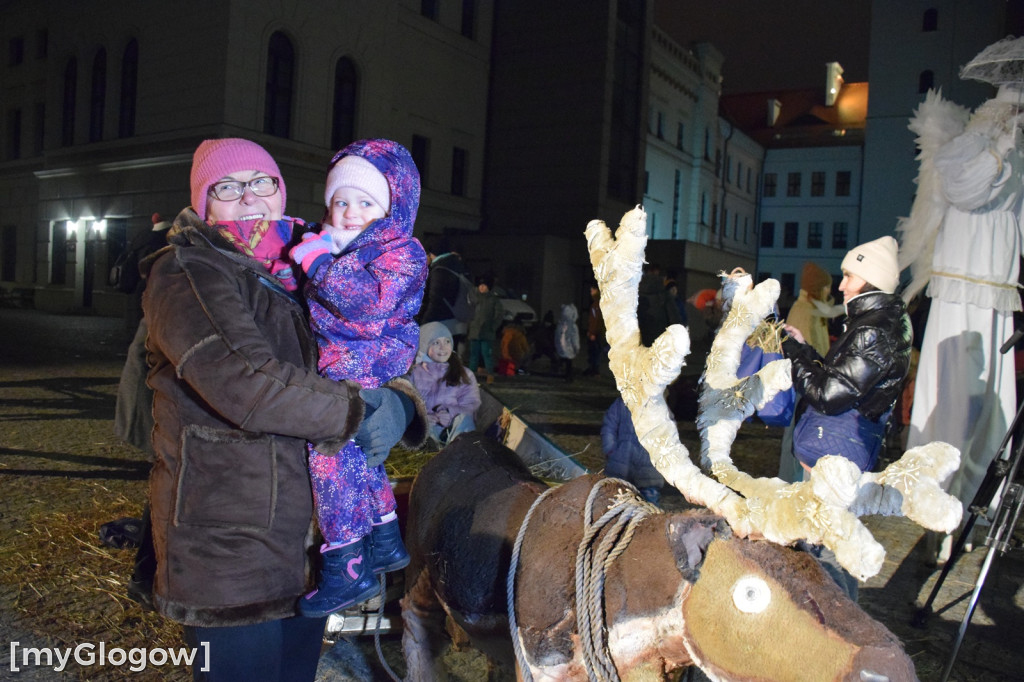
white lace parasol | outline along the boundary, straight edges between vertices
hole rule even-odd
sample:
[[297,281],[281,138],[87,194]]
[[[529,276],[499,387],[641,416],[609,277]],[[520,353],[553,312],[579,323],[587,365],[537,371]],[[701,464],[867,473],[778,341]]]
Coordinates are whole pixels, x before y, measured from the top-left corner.
[[968,79],[980,81],[992,84],[996,86],[1015,83],[1024,83],[1024,37],[1017,38],[1012,36],[1007,37],[988,46],[961,68],[959,75],[961,79]]

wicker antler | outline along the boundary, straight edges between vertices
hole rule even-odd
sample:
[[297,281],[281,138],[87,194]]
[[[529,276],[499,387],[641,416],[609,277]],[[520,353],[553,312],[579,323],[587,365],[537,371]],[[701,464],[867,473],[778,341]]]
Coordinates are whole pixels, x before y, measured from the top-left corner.
[[773,279],[737,293],[709,353],[698,419],[702,442],[702,455],[714,478],[705,475],[691,460],[663,398],[664,390],[677,376],[689,351],[689,332],[679,324],[671,326],[649,347],[642,346],[636,316],[639,284],[646,241],[646,215],[640,206],[625,214],[614,237],[602,220],[591,221],[585,232],[595,275],[601,289],[601,306],[606,324],[610,366],[640,439],[660,473],[692,503],[702,505],[725,517],[736,534],[747,537],[760,536],[783,545],[802,540],[832,548],[841,564],[862,581],[879,572],[885,552],[857,517],[868,514],[905,515],[928,529],[949,532],[958,526],[962,512],[960,502],[943,492],[938,484],[959,467],[959,451],[944,443],[932,443],[910,451],[879,474],[861,473],[855,464],[841,457],[823,457],[814,467],[810,481],[788,484],[776,478],[754,478],[736,469],[728,454],[743,419],[791,384],[789,361],[774,361],[752,376],[738,381],[736,375],[742,343],[774,306],[780,288]]

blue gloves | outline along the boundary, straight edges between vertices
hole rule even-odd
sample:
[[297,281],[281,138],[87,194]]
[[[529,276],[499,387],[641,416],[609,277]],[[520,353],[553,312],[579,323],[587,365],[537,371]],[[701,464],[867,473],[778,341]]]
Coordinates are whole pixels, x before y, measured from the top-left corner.
[[387,458],[391,449],[401,438],[414,416],[415,410],[412,400],[399,392],[388,388],[360,389],[359,394],[365,404],[365,413],[364,418],[354,438],[355,443],[360,447],[366,456],[368,468],[374,468],[382,464]]
[[331,250],[333,246],[333,240],[327,232],[316,233],[308,232],[302,235],[302,242],[291,249],[288,254],[294,262],[299,265],[307,275],[312,276],[320,266],[331,258]]

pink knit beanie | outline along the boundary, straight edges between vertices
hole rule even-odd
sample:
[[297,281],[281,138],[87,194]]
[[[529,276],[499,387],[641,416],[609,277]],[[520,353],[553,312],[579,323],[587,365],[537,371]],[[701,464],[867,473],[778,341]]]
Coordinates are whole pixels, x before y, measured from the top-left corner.
[[207,200],[209,187],[225,176],[242,171],[255,170],[277,178],[282,204],[282,213],[285,209],[286,199],[285,182],[275,161],[266,150],[256,143],[240,138],[206,139],[197,148],[194,154],[190,179],[192,207],[201,218],[206,219]]
[[348,155],[341,158],[330,170],[326,181],[325,192],[325,205],[330,207],[332,198],[337,190],[343,187],[350,187],[362,191],[376,202],[386,213],[390,213],[390,189],[387,179],[382,172],[367,159],[353,155]]

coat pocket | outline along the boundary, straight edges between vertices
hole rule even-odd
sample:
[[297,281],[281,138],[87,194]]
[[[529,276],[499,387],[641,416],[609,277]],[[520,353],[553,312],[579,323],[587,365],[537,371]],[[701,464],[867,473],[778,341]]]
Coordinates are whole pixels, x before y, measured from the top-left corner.
[[238,432],[191,427],[186,429],[182,439],[181,464],[178,473],[175,509],[175,525],[242,528],[253,530],[268,530],[271,524],[276,504],[277,473],[275,439],[266,435],[255,436]]

